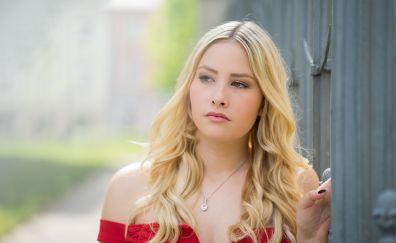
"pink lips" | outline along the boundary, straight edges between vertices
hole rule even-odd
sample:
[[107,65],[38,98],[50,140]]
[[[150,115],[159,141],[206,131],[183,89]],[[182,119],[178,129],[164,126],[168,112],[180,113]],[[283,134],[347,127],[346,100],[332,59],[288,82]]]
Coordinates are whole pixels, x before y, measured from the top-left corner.
[[221,113],[210,112],[205,115],[212,121],[215,122],[221,122],[230,121],[230,119],[225,115]]

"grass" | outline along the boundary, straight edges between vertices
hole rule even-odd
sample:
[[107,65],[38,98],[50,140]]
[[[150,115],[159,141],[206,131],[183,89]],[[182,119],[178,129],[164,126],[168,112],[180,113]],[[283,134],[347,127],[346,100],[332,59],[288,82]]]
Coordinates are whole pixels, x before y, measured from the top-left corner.
[[141,149],[137,146],[129,143],[124,139],[115,140],[97,141],[93,142],[89,141],[58,141],[10,142],[0,141],[0,237],[18,224],[26,219],[73,186],[85,178],[91,173],[106,166],[133,160]]

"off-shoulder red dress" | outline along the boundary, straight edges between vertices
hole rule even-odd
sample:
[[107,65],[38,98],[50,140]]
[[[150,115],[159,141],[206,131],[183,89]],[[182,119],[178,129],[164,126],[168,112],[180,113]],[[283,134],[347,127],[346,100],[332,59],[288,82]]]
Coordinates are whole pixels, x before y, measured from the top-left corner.
[[[158,223],[148,224],[137,224],[129,225],[127,230],[126,239],[125,236],[125,225],[121,223],[105,220],[101,219],[100,222],[100,227],[98,236],[97,240],[100,242],[109,243],[144,243],[148,241],[153,238],[158,227]],[[186,224],[181,224],[180,227],[181,234],[177,242],[180,243],[199,243],[199,240],[196,234],[190,226]],[[263,228],[261,243],[267,243],[269,240],[265,236],[266,232],[269,238],[271,238],[273,232],[272,228]],[[246,238],[238,242],[245,243],[249,243],[254,242],[250,239]],[[285,236],[280,243],[291,243]]]

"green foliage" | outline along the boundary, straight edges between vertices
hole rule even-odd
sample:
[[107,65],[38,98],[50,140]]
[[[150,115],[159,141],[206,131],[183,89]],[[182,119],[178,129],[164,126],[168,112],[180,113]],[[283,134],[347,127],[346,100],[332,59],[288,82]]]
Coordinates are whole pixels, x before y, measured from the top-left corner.
[[32,160],[42,160],[51,161],[54,163],[64,163],[84,166],[85,165],[92,165],[98,167],[98,166],[107,165],[112,162],[118,161],[125,157],[135,154],[139,149],[139,147],[128,142],[128,139],[120,139],[99,139],[95,141],[86,140],[82,139],[62,141],[56,140],[29,141],[25,142],[17,141],[0,141],[0,158],[6,158]]
[[127,140],[119,139],[118,140],[88,141],[48,141],[22,142],[0,142],[0,236],[7,232],[16,225],[44,207],[49,202],[62,194],[68,189],[75,185],[85,178],[91,173],[114,162],[127,161],[133,161],[140,149],[137,145],[130,144]]
[[152,81],[156,87],[167,91],[172,90],[183,65],[191,49],[192,44],[195,40],[198,28],[198,0],[192,0],[186,1],[184,0],[165,0],[160,10],[153,18],[148,31],[147,41],[146,41],[148,50],[155,62],[155,73],[153,74]]
[[62,163],[55,163],[51,161],[38,160],[12,159],[0,158],[0,165],[0,236],[20,222],[24,220],[34,213],[39,210],[49,201],[60,195],[76,183],[80,181],[91,172],[95,169],[95,166],[82,166],[70,165]]

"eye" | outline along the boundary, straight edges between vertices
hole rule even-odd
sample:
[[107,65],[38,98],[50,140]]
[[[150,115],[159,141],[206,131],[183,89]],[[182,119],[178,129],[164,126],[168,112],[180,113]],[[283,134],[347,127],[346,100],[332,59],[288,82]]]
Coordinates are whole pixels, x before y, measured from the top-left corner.
[[199,75],[199,79],[204,82],[207,82],[214,81],[210,76],[206,75]]
[[234,81],[230,84],[233,86],[239,88],[246,88],[250,87],[245,83],[240,81]]

